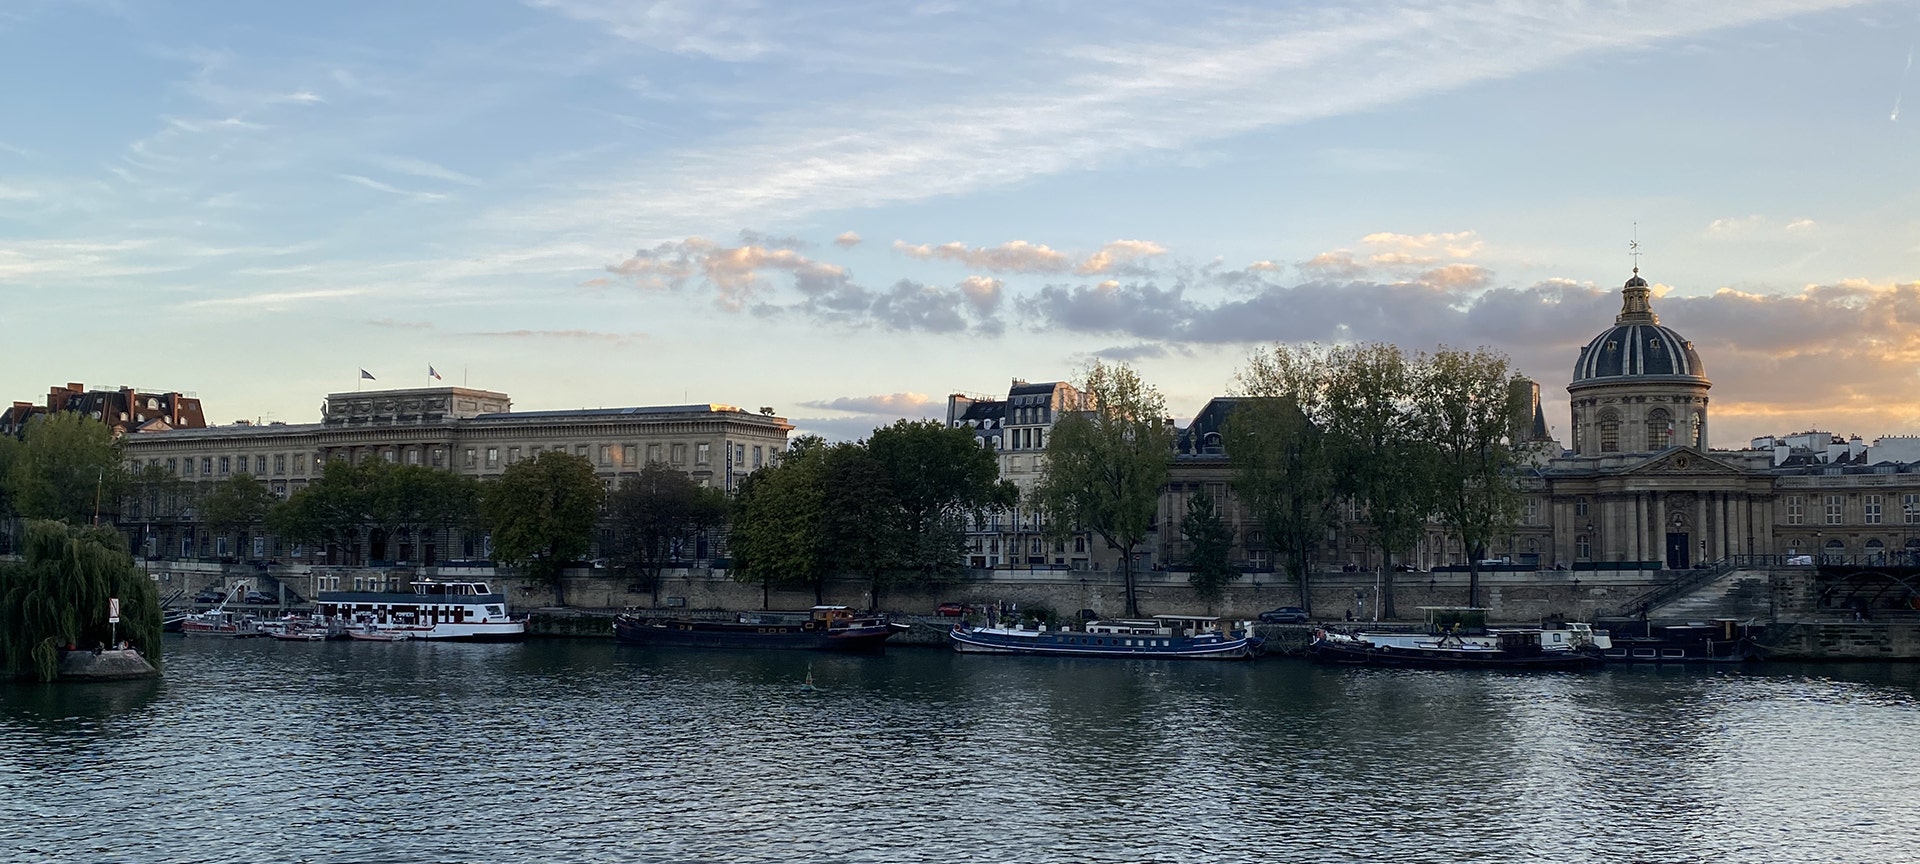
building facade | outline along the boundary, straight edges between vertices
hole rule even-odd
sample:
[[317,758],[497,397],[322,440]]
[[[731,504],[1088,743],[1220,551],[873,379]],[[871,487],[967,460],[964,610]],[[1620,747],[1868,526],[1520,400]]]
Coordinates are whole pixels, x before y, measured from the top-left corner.
[[[267,485],[276,497],[287,498],[317,478],[331,459],[357,463],[375,459],[441,469],[484,480],[498,478],[510,465],[551,450],[586,458],[609,490],[653,461],[683,470],[701,485],[731,492],[749,472],[780,457],[792,427],[782,418],[718,404],[515,412],[507,394],[461,386],[329,394],[318,424],[242,424],[194,429],[137,430],[123,437],[124,455],[132,471],[163,471],[167,476],[202,487],[243,473]],[[243,538],[215,537],[193,517],[190,493],[173,501],[137,500],[122,517],[123,527],[139,531],[134,545],[160,557],[240,559],[297,563],[364,563],[398,561],[430,565],[448,559],[487,557],[486,536],[453,531],[417,538],[370,538],[340,562],[322,562],[323,553],[260,532]]]
[[[1023,503],[1040,479],[1045,467],[1045,449],[1053,427],[1064,413],[1081,409],[1082,395],[1073,385],[1061,381],[1033,383],[1013,378],[1005,399],[955,394],[949,395],[946,421],[949,427],[971,429],[980,445],[995,452],[1001,478],[1012,482],[1020,491]],[[968,564],[975,568],[1021,567],[1062,567],[1087,570],[1093,560],[1090,536],[1081,533],[1066,539],[1045,537],[1046,525],[1041,514],[1024,503],[1004,510],[995,510],[969,525],[967,544]]]

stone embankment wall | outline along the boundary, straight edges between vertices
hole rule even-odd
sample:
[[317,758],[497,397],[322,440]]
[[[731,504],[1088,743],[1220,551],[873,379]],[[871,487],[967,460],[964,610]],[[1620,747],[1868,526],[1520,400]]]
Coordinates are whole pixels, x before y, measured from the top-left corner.
[[1851,660],[1920,660],[1920,622],[1833,622],[1805,621],[1773,624],[1764,640],[1767,649],[1764,655],[1767,659],[1844,661]]
[[[774,591],[764,598],[760,586],[733,582],[723,574],[700,571],[667,575],[659,592],[662,608],[673,610],[799,609],[823,602],[911,615],[932,613],[941,602],[981,605],[1007,603],[1073,618],[1083,609],[1107,618],[1125,613],[1124,588],[1118,574],[1100,571],[986,571],[935,589],[888,589],[875,598],[863,582],[829,582],[819,599],[810,591]],[[1489,607],[1492,620],[1523,622],[1558,616],[1582,621],[1609,612],[1651,587],[1645,576],[1546,571],[1538,573],[1481,574],[1480,605]],[[1220,600],[1210,604],[1196,597],[1184,574],[1154,571],[1137,575],[1137,593],[1143,614],[1204,614],[1247,619],[1274,607],[1302,605],[1298,587],[1276,575],[1244,576],[1227,586]],[[1319,620],[1344,620],[1350,610],[1358,620],[1373,620],[1380,592],[1371,573],[1330,573],[1315,577],[1311,609]],[[1395,580],[1395,603],[1399,620],[1423,620],[1420,607],[1466,605],[1467,574],[1400,573]],[[623,580],[597,575],[578,575],[567,578],[564,589],[567,606],[612,609],[653,607],[653,593],[634,590]],[[523,608],[555,605],[551,590],[506,579],[513,604]]]

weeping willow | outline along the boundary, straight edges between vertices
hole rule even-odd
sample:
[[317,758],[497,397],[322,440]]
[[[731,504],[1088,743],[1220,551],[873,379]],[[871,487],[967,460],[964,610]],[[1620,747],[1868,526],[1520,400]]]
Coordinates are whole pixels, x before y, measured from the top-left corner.
[[157,665],[161,646],[161,612],[153,583],[134,566],[123,536],[107,528],[70,526],[63,522],[36,520],[27,522],[23,561],[0,565],[0,660],[11,677],[35,676],[49,682],[57,676],[59,650],[69,644],[89,649],[112,641],[117,635],[108,620],[109,598],[119,597],[121,618],[116,632]]

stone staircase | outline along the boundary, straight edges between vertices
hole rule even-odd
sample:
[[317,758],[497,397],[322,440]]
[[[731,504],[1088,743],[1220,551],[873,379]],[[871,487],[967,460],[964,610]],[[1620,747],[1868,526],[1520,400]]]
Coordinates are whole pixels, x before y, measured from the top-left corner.
[[1729,618],[1741,620],[1764,619],[1770,615],[1768,577],[1764,571],[1730,570],[1714,579],[1684,592],[1651,605],[1647,615],[1656,620],[1703,622],[1718,618]]

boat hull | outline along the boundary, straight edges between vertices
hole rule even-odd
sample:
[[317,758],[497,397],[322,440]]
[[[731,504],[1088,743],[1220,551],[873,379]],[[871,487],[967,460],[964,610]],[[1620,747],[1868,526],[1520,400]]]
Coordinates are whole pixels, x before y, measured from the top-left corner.
[[[958,625],[947,633],[950,646],[958,653],[1138,659],[1245,660],[1259,655],[1264,641],[1254,636],[1202,639],[1151,637],[1132,639],[1100,637],[1074,631],[1003,631],[995,629],[979,629]],[[1127,641],[1168,643],[1164,645],[1126,645]]]
[[612,635],[621,644],[694,648],[734,648],[836,651],[877,651],[900,629],[884,623],[873,626],[830,628],[810,626],[817,622],[786,624],[758,624],[680,619],[645,619],[625,615],[615,618]]
[[1597,652],[1585,650],[1522,652],[1495,650],[1465,650],[1445,648],[1413,648],[1373,645],[1362,642],[1337,642],[1321,638],[1309,645],[1306,652],[1310,660],[1326,665],[1401,668],[1449,669],[1569,670],[1586,670],[1600,667],[1603,661]]

